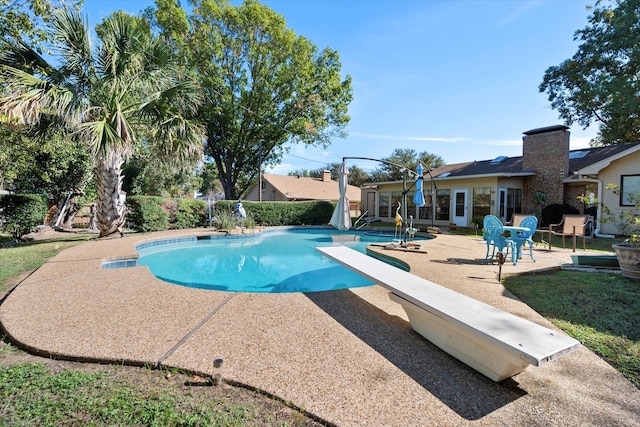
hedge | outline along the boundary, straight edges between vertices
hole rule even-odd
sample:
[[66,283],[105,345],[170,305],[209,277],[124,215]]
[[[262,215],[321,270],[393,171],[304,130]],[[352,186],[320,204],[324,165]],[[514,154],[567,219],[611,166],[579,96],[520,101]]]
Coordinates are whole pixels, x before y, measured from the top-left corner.
[[126,198],[126,205],[129,212],[128,217],[130,223],[130,227],[137,231],[159,231],[169,229],[169,215],[162,206],[165,199],[160,197],[150,196],[131,196]]
[[[257,225],[264,226],[299,225],[325,225],[329,223],[335,206],[332,202],[324,201],[279,202],[263,202],[241,201],[246,211],[248,216],[251,216]],[[237,201],[222,200],[216,203],[216,209],[233,211]]]
[[180,229],[201,227],[206,225],[207,219],[207,206],[205,202],[201,200],[187,199],[166,199],[161,197],[149,196],[129,196],[126,203],[129,213],[130,226],[137,231],[157,231],[171,229]]
[[[208,208],[207,203],[201,200],[185,199],[168,199],[152,196],[129,196],[126,201],[129,214],[130,227],[138,231],[154,231],[202,227],[208,225]],[[255,221],[256,225],[265,226],[298,225],[327,225],[334,210],[334,204],[326,201],[280,202],[260,202],[242,201],[243,205],[248,215]],[[229,212],[233,211],[237,201],[222,200],[217,202],[214,209]]]
[[0,230],[10,234],[13,238],[17,239],[30,232],[35,226],[43,224],[47,211],[47,200],[44,196],[29,194],[10,194],[0,196]]

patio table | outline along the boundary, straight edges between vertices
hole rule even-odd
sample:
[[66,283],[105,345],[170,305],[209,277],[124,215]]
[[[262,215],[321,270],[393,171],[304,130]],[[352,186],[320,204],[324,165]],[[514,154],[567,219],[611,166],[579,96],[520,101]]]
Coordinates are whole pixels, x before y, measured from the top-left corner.
[[[509,231],[512,238],[516,236],[518,232],[530,232],[530,229],[526,227],[514,226],[502,226],[505,232]],[[516,259],[519,259],[521,256],[521,248],[524,243],[524,241],[520,241],[516,246],[515,251],[516,249]],[[516,265],[515,261],[513,265]]]

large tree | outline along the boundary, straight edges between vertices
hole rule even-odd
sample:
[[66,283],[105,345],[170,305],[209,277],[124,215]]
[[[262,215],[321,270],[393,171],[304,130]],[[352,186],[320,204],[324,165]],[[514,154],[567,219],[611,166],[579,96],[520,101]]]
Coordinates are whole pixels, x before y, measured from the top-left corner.
[[[14,129],[0,125],[0,186],[17,193],[29,193],[46,195],[51,204],[61,206],[70,194],[82,195],[86,185],[90,180],[93,169],[90,153],[82,142],[58,128],[51,128],[48,132],[41,134],[29,128],[21,127]],[[72,209],[66,209],[65,219],[72,220],[75,213]],[[63,228],[70,226],[69,222],[64,221],[60,223]]]
[[[403,172],[402,168],[397,166],[402,166],[407,168],[412,171],[415,171],[419,163],[432,170],[444,164],[444,160],[440,156],[429,153],[425,151],[419,153],[413,149],[405,149],[399,148],[393,150],[390,156],[380,159],[393,164],[381,163],[371,174],[372,181],[377,182],[401,180],[403,177]],[[428,169],[424,169],[425,174]],[[411,177],[407,175],[408,180]]]
[[596,143],[608,145],[640,140],[640,0],[616,0],[605,3],[598,1],[588,19],[589,25],[576,32],[574,39],[581,41],[578,50],[572,58],[566,60],[559,65],[547,69],[540,87],[540,92],[546,92],[553,109],[557,110],[568,126],[576,122],[584,128],[595,122],[600,127]]
[[[42,29],[43,21],[51,12],[53,5],[50,0],[0,0],[0,52],[6,51],[15,38],[27,39],[32,41],[37,47],[46,34]],[[0,189],[10,188],[17,177],[27,166],[28,159],[26,154],[16,146],[28,141],[29,137],[20,127],[9,127],[0,123]],[[4,90],[0,84],[0,97]],[[3,57],[0,53],[0,62]]]
[[129,195],[149,195],[178,198],[191,195],[202,187],[202,178],[196,175],[197,165],[191,161],[177,162],[172,158],[154,152],[151,147],[140,145],[136,149],[133,155],[125,164],[123,168],[124,181],[123,188]]
[[290,142],[326,146],[332,142],[332,137],[344,137],[344,128],[348,122],[347,108],[352,98],[351,80],[349,76],[342,78],[338,52],[327,48],[320,51],[310,40],[297,35],[287,27],[283,17],[254,0],[246,0],[241,6],[233,7],[225,0],[194,0],[192,14],[187,18],[175,0],[158,0],[155,17],[164,35],[173,39],[175,48],[184,52],[184,61],[196,76],[205,95],[205,101],[197,114],[207,132],[206,150],[207,158],[214,163],[227,199],[237,198],[254,182],[261,165],[276,165]]
[[101,237],[121,231],[126,213],[122,188],[122,165],[131,155],[137,142],[136,131],[144,126],[153,130],[153,139],[146,143],[161,145],[164,152],[179,155],[196,152],[200,146],[202,135],[200,127],[192,125],[187,117],[198,104],[196,87],[190,80],[182,78],[180,69],[167,44],[152,36],[146,21],[120,12],[113,15],[96,28],[99,43],[96,49],[92,50],[90,30],[85,21],[74,11],[60,9],[53,14],[49,31],[59,58],[59,68],[54,67],[21,40],[15,40],[11,48],[4,56],[4,62],[10,64],[2,67],[2,80],[6,93],[0,100],[0,111],[9,121],[27,124],[37,124],[43,116],[52,116],[60,120],[92,148],[96,163],[96,183],[98,194],[96,218]]
[[35,46],[39,46],[42,41],[46,40],[48,35],[44,28],[44,23],[47,22],[53,11],[64,3],[69,7],[79,8],[84,0],[0,0],[0,47],[3,49],[14,40],[18,38],[31,41]]

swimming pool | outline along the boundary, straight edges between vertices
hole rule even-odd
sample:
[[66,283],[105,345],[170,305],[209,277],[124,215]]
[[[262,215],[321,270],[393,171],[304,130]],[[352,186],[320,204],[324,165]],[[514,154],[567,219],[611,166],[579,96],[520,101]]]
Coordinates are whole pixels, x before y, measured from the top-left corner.
[[342,232],[331,229],[276,229],[248,235],[208,236],[165,240],[143,243],[136,247],[139,254],[138,265],[147,266],[154,275],[164,281],[190,287],[223,291],[275,293],[290,292],[315,292],[373,285],[370,281],[323,256],[314,249],[319,246],[346,245],[365,254],[367,244],[390,241],[393,235],[370,235],[360,232]]

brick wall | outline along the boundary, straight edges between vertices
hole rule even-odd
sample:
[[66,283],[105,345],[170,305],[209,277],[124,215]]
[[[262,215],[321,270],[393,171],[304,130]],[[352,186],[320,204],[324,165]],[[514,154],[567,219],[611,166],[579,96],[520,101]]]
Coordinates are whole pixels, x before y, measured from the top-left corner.
[[569,145],[570,133],[567,126],[558,125],[524,132],[523,143],[523,171],[536,171],[536,175],[525,179],[523,183],[523,212],[533,212],[541,207],[535,203],[535,192],[544,191],[547,196],[544,205],[565,203],[563,180],[569,172]]

